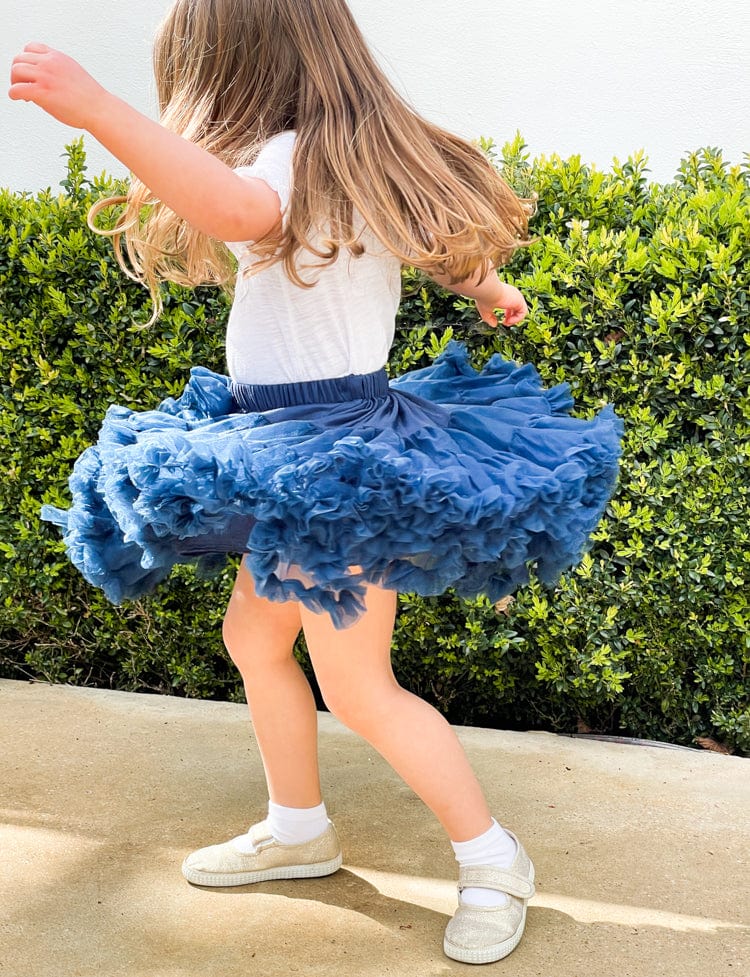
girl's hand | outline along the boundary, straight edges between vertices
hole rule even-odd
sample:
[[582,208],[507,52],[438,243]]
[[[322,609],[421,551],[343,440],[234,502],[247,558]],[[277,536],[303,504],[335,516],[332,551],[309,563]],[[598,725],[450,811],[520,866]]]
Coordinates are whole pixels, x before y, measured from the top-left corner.
[[461,282],[452,282],[444,275],[433,275],[434,280],[449,291],[474,299],[479,313],[483,321],[494,328],[498,326],[497,309],[504,310],[503,325],[512,326],[522,321],[529,312],[525,299],[518,289],[500,280],[495,269],[486,267],[480,282],[473,276]]
[[513,286],[498,280],[496,290],[493,283],[493,294],[491,298],[487,298],[483,295],[476,298],[477,309],[483,321],[494,328],[498,325],[496,310],[501,309],[505,313],[502,322],[507,328],[522,321],[528,313],[528,306],[521,292]]
[[76,61],[64,54],[40,43],[30,43],[13,59],[9,95],[11,99],[33,102],[59,121],[74,128],[87,129],[96,117],[108,94]]

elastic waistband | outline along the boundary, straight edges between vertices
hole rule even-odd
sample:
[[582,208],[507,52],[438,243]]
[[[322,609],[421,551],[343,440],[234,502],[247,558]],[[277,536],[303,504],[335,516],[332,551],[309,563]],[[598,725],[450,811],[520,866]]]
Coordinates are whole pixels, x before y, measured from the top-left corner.
[[240,412],[263,412],[279,408],[310,404],[338,403],[363,399],[381,399],[387,395],[389,388],[385,368],[372,373],[361,375],[349,375],[344,377],[284,384],[245,384],[232,381],[230,391]]

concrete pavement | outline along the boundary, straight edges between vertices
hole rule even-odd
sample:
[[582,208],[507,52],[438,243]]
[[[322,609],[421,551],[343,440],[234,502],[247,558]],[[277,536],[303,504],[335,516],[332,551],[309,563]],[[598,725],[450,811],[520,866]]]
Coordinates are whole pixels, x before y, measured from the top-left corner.
[[442,931],[454,908],[456,870],[449,844],[429,812],[371,748],[327,714],[320,715],[321,765],[326,800],[344,845],[344,868],[329,878],[213,890],[189,886],[179,869],[186,851],[233,836],[263,816],[266,799],[262,769],[245,706],[0,680],[0,976],[5,977],[344,977],[420,977],[480,973],[535,977],[746,977],[750,974],[750,760],[702,752],[606,743],[559,736],[462,728],[458,731],[499,819],[519,834],[536,864],[538,893],[530,905],[526,937],[507,960],[480,968],[456,963],[442,956]]

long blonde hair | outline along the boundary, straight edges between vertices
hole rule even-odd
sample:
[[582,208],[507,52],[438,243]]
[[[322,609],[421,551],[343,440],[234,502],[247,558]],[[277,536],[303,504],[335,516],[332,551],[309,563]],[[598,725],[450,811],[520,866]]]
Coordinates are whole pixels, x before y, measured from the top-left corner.
[[[252,274],[282,260],[287,277],[304,287],[297,266],[301,249],[311,252],[322,266],[335,260],[343,247],[356,255],[363,251],[354,215],[357,211],[381,243],[403,262],[458,283],[489,264],[500,266],[526,241],[528,210],[478,148],[422,119],[404,102],[377,65],[344,0],[175,0],[155,37],[154,64],[161,123],[234,167],[251,163],[267,139],[285,130],[297,130],[293,159],[294,187],[284,229],[250,247],[259,259],[249,267]],[[125,202],[112,234],[121,265],[150,288],[158,309],[158,283],[162,279],[188,285],[231,282],[234,272],[233,260],[223,244],[198,231],[152,196],[146,186],[134,177],[126,198],[109,198],[92,207],[91,225],[102,207]],[[128,261],[120,250],[124,234]]]

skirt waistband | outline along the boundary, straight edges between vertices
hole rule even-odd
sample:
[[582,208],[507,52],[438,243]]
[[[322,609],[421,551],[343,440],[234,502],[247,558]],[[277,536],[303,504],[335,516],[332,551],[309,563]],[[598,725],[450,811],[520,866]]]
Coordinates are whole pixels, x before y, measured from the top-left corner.
[[309,404],[339,403],[363,399],[381,399],[387,395],[389,388],[387,375],[384,368],[372,373],[360,375],[349,375],[344,377],[284,384],[247,384],[231,381],[230,391],[239,411],[245,413],[263,412],[280,408]]

